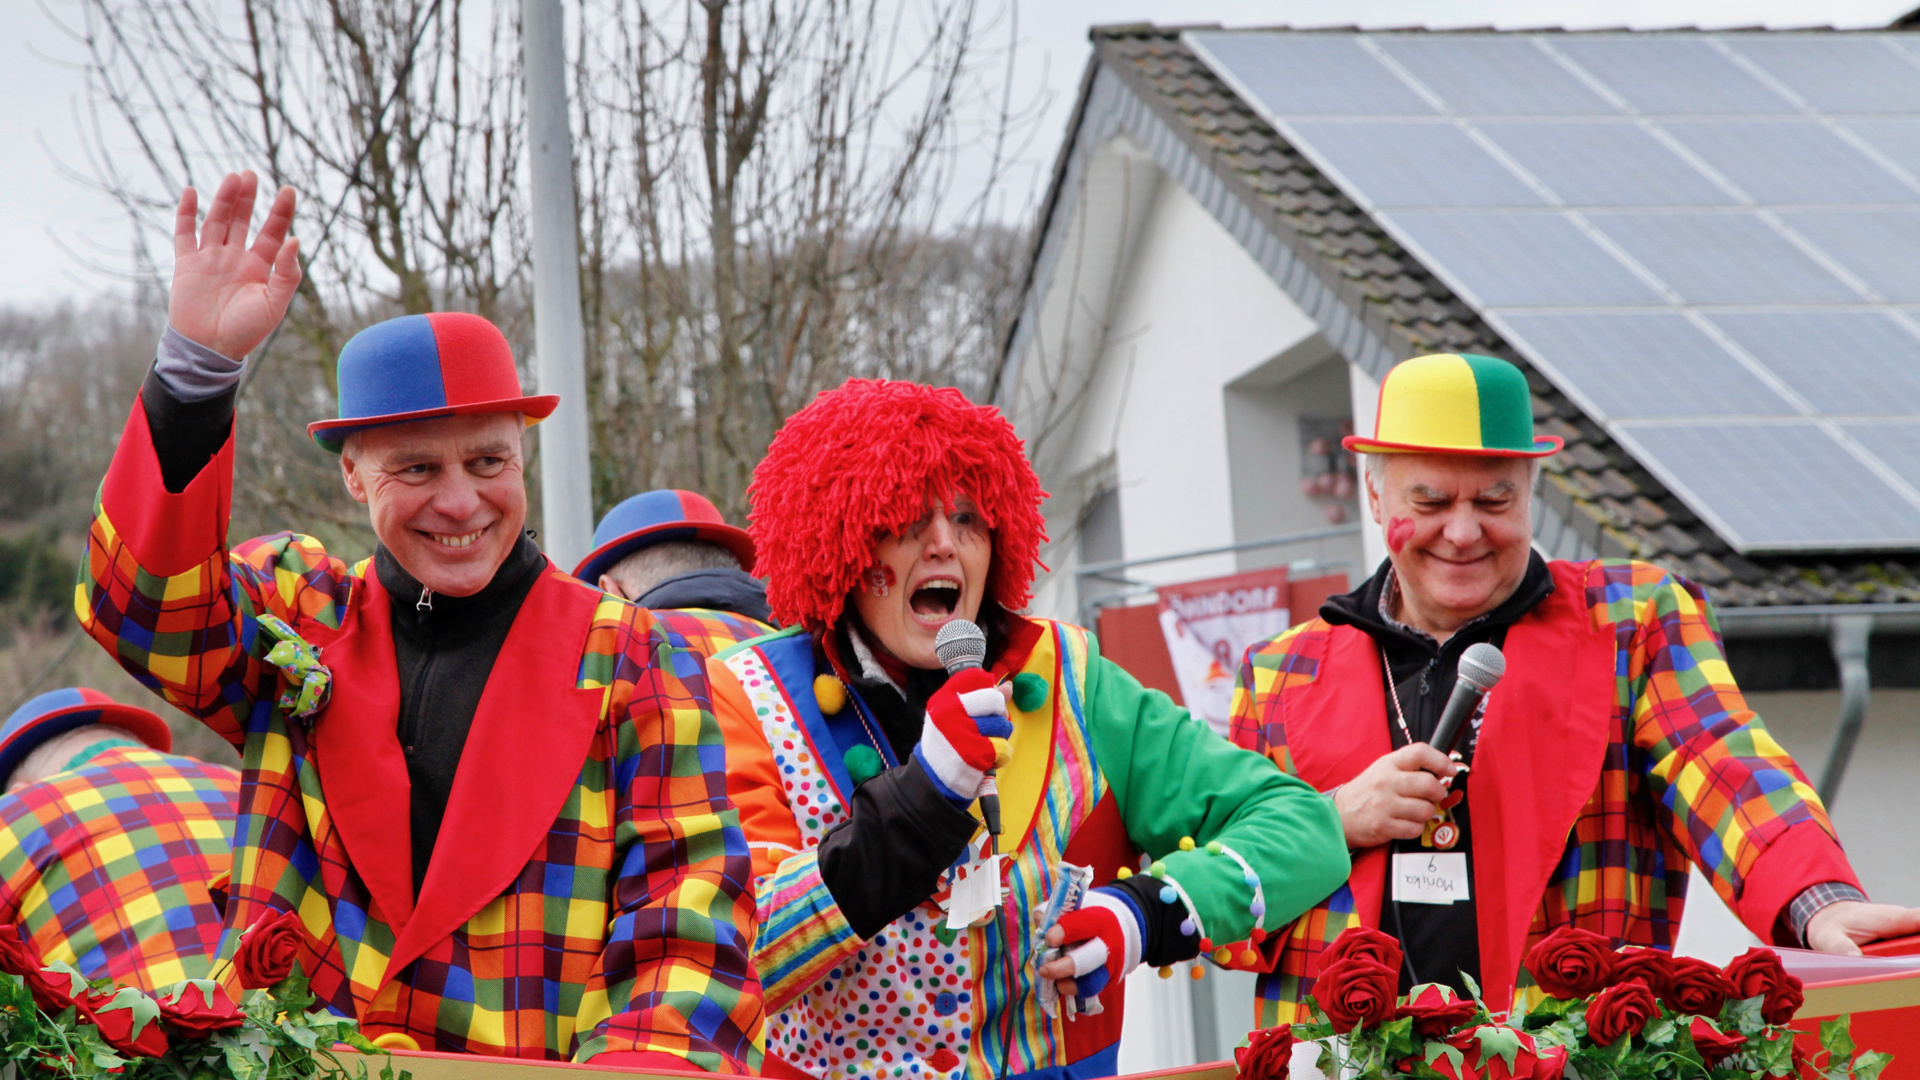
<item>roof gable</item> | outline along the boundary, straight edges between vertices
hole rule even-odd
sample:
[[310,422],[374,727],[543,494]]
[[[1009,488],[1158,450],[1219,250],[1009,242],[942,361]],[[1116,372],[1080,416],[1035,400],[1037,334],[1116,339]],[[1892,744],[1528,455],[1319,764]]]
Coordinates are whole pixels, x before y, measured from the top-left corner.
[[[1741,557],[1587,412],[1529,365],[1509,340],[1400,244],[1387,229],[1221,80],[1174,30],[1129,26],[1095,31],[1096,56],[1043,220],[1058,223],[1060,202],[1070,199],[1074,148],[1109,137],[1116,124],[1150,147],[1175,179],[1192,192],[1311,315],[1346,356],[1377,376],[1401,358],[1433,351],[1471,351],[1506,356],[1527,370],[1540,430],[1566,439],[1569,449],[1549,462],[1541,502],[1565,537],[1539,537],[1550,550],[1650,558],[1713,587],[1720,603],[1738,605],[1920,600],[1913,557]],[[1037,239],[1030,289],[1045,288],[1049,228]],[[1017,323],[1009,339],[1010,379],[1017,378],[1022,329]],[[1123,91],[1099,108],[1090,108],[1104,77]],[[1484,99],[1497,101],[1500,87],[1479,88]]]

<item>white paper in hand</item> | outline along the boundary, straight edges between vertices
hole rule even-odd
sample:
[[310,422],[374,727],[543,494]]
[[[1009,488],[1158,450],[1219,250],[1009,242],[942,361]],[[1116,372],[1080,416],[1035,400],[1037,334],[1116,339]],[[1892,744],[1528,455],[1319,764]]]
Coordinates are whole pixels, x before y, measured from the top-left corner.
[[969,927],[999,906],[1001,899],[1001,855],[996,853],[972,860],[960,868],[958,878],[951,887],[946,926],[956,930]]

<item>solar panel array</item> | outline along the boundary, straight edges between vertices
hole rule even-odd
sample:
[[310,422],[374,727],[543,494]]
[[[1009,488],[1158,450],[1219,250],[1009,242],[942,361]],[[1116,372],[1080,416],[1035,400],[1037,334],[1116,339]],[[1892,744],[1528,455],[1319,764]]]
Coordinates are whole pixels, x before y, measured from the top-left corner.
[[1920,36],[1898,33],[1405,33],[1189,31],[1184,38],[1221,78],[1734,547],[1747,552],[1920,548]]

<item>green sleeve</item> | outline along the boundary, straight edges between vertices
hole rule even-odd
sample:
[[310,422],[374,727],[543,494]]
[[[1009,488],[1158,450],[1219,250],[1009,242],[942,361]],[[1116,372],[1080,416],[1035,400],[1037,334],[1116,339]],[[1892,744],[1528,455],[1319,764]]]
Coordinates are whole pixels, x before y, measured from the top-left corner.
[[[1086,707],[1094,752],[1113,792],[1129,838],[1136,848],[1164,862],[1166,875],[1177,881],[1197,907],[1206,933],[1217,945],[1246,941],[1255,922],[1249,908],[1254,894],[1238,864],[1225,854],[1209,854],[1205,845],[1216,840],[1240,855],[1254,869],[1263,887],[1266,910],[1259,924],[1270,933],[1281,929],[1335,891],[1347,878],[1351,866],[1333,801],[1297,778],[1286,776],[1266,757],[1230,744],[1160,691],[1146,689],[1128,672],[1101,656],[1090,634]],[[1195,840],[1193,851],[1178,850],[1183,836]]]

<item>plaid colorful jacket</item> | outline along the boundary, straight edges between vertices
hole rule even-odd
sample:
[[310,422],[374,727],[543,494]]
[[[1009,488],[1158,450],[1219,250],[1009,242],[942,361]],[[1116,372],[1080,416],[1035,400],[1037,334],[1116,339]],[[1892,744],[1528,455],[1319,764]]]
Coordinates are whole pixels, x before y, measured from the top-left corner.
[[68,962],[89,979],[106,978],[153,992],[209,973],[220,936],[221,917],[209,892],[209,883],[230,865],[229,840],[241,777],[234,769],[141,748],[115,747],[85,763],[0,799],[0,923],[14,924],[44,960]]
[[[548,568],[526,597],[477,707],[430,868],[416,897],[411,874],[408,777],[396,734],[399,694],[387,596],[367,560],[350,567],[310,538],[282,532],[224,551],[233,440],[178,494],[165,491],[142,407],[136,403],[100,493],[76,600],[81,624],[137,678],[241,748],[244,764],[223,955],[232,953],[239,931],[274,911],[298,910],[306,931],[299,959],[318,996],[372,1034],[402,1033],[423,1049],[582,1061],[604,1052],[670,1052],[709,1069],[756,1068],[762,1049],[762,995],[750,963],[753,906],[748,849],[725,792],[725,752],[709,706],[702,658],[673,646],[646,612]],[[330,704],[309,723],[291,718],[276,702],[285,679],[264,657],[270,643],[258,620],[270,612],[319,649],[334,678]]]
[[657,624],[690,649],[704,657],[712,657],[736,644],[776,632],[772,626],[732,612],[701,608],[680,608],[676,609],[649,609]]
[[[1700,587],[1656,566],[1636,561],[1551,562],[1556,591],[1507,632],[1507,675],[1489,697],[1475,752],[1473,866],[1484,986],[1490,1003],[1528,993],[1532,981],[1518,967],[1530,945],[1560,925],[1577,925],[1624,944],[1671,949],[1683,909],[1689,866],[1697,864],[1723,900],[1763,939],[1773,939],[1783,911],[1803,888],[1828,880],[1857,884],[1824,809],[1799,768],[1746,704],[1729,671],[1716,620]],[[1344,783],[1391,749],[1379,652],[1365,631],[1315,619],[1248,649],[1234,694],[1233,738],[1323,791]],[[1260,1025],[1296,1021],[1325,947],[1350,925],[1378,926],[1386,877],[1385,848],[1360,853],[1349,883],[1270,942],[1271,971],[1259,980]]]

